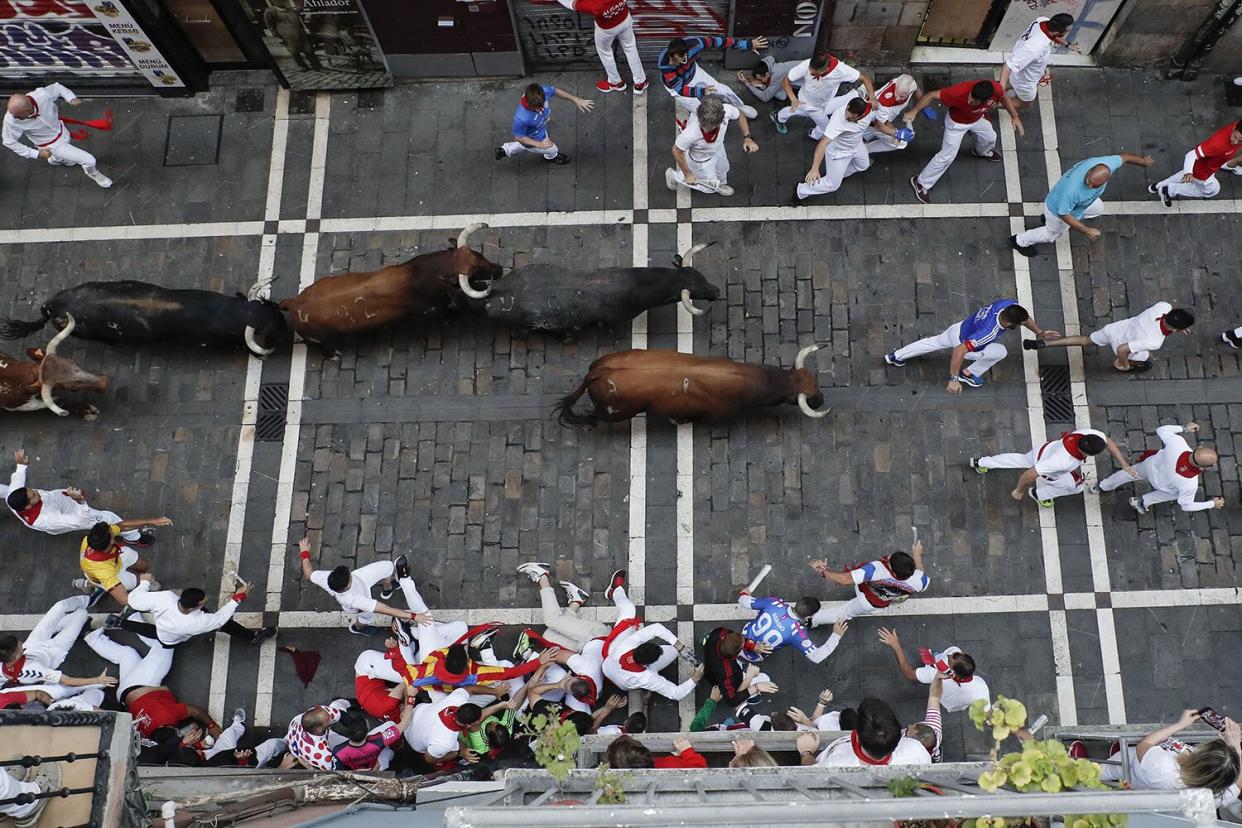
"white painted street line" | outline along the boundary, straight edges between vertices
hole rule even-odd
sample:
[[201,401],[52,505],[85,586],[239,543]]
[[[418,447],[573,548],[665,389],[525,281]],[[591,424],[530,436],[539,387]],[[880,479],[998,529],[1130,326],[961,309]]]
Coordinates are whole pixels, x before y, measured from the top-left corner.
[[[647,476],[646,470],[647,450],[646,417],[636,417],[630,420],[628,520],[627,592],[637,605],[642,606],[645,600],[646,528]],[[634,209],[645,209],[648,203],[647,172],[647,96],[636,96],[634,100],[632,137],[633,143],[632,180]],[[645,224],[633,225],[632,267],[645,267],[649,265],[649,229]],[[632,321],[631,348],[645,350],[648,346],[647,313],[643,311]]]
[[[1077,724],[1077,711],[1068,632],[1063,612],[1055,611],[1048,617],[1057,678],[1058,720],[1061,725]],[[1029,428],[1033,445],[1040,445],[1047,439],[1037,357],[1037,352],[1021,350],[1022,356]],[[1047,593],[1055,594],[1063,590],[1056,522],[1053,510],[1039,508],[1041,549]],[[1011,121],[1008,117],[998,116],[998,126],[1005,177],[1007,202],[1022,202],[1021,182],[1017,160],[1017,138]],[[1016,251],[1012,251],[1015,274],[1016,299],[1020,305],[1034,312],[1035,305],[1031,282],[1029,261]],[[1011,235],[1025,230],[1022,217],[1009,217]],[[1041,98],[1050,93],[1045,87],[1040,93]]]
[[[0,230],[0,243],[5,245],[103,241],[245,236],[255,236],[264,234],[264,221],[244,221],[240,222],[223,222],[145,225],[127,225],[83,227],[15,229]],[[276,142],[274,138],[272,149],[276,150]]]
[[[290,524],[305,388],[307,350],[304,342],[298,341],[293,345],[290,366],[287,414],[278,475],[270,545],[265,610],[278,613],[281,606],[281,592],[289,565],[288,529]],[[331,95],[321,92],[317,96],[306,214],[307,221],[320,218],[324,186],[331,107]],[[270,724],[275,674],[276,641],[273,637],[261,645],[253,720],[258,727]],[[300,267],[299,292],[314,283],[318,264],[319,233],[306,233],[303,238]]]
[[366,217],[362,218],[327,218],[321,222],[321,233],[439,230],[457,230],[473,222],[484,222],[493,227],[535,227],[627,224],[633,221],[633,212],[629,209],[552,212],[486,213],[455,215]]
[[[680,606],[694,606],[694,484],[694,426],[692,422],[676,424],[675,532],[676,544],[676,603]],[[679,303],[676,307],[677,321],[677,351],[684,353],[693,353],[694,333],[694,317]],[[677,224],[677,250],[682,255],[694,244],[692,222]],[[692,693],[679,701],[679,717],[682,729],[688,728],[695,712],[695,700]],[[686,645],[693,648],[693,624],[677,622],[676,635]],[[676,202],[679,212],[691,205],[691,193],[688,188],[677,187]],[[678,674],[681,681],[688,679],[693,671],[684,660],[678,659]]]
[[[257,414],[257,403],[263,363],[252,354],[248,358],[242,417],[235,468],[218,601],[221,606],[236,587],[229,575],[238,569],[247,509]],[[278,219],[282,193],[289,122],[288,115],[289,92],[283,88],[278,91],[268,178],[265,217],[269,220]],[[218,720],[223,720],[229,664],[230,640],[228,636],[216,636],[214,641],[208,705],[209,713]],[[269,281],[274,274],[276,235],[263,235],[257,279],[261,284]],[[270,296],[270,285],[263,288],[261,295]]]
[[[1114,617],[1111,608],[1096,608],[1096,618],[1109,720],[1109,724],[1125,724],[1126,716]],[[1109,593],[1110,585],[1106,544],[1098,495],[1085,490],[1083,497],[1093,588],[1096,593]],[[1056,241],[1056,257],[1063,314],[1066,335],[1079,335],[1081,331],[1078,309],[1078,295],[1068,231]],[[1055,110],[1050,88],[1046,87],[1040,90],[1038,101],[1045,138],[1054,142],[1045,152],[1045,164],[1049,189],[1055,184],[1063,175],[1057,150]],[[1076,428],[1087,428],[1091,425],[1087,396],[1082,348],[1067,349]],[[1083,468],[1091,479],[1099,480],[1095,458],[1088,458]]]

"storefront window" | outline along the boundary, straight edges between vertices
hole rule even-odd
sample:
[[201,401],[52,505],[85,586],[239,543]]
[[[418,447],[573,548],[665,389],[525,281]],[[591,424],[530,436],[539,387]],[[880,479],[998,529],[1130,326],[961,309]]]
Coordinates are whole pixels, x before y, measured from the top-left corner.
[[76,77],[134,79],[141,77],[122,45],[108,33],[86,2],[74,0],[0,0],[0,78],[27,78],[47,74],[68,80]]
[[164,5],[176,20],[178,26],[207,64],[242,63],[247,59],[210,0],[164,0]]

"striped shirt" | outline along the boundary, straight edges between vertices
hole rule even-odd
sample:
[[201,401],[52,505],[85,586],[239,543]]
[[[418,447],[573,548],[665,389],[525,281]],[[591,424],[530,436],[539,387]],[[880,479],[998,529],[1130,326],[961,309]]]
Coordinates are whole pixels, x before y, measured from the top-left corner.
[[702,97],[705,91],[704,87],[686,87],[697,68],[697,58],[702,51],[709,48],[732,48],[748,51],[752,49],[751,40],[726,37],[712,37],[690,36],[682,39],[689,44],[686,62],[680,65],[672,63],[667,48],[660,52],[657,63],[665,87],[675,94],[690,97]]

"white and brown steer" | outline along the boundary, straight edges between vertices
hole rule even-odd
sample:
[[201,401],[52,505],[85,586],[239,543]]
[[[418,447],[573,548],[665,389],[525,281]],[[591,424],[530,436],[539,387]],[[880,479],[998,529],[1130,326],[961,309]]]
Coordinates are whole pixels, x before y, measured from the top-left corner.
[[[61,342],[71,334],[75,325],[72,315],[68,315],[64,328],[49,342],[46,351],[32,348],[26,351],[32,361],[26,362],[0,352],[0,409],[15,412],[48,409],[60,416],[68,416],[71,412],[57,404],[53,396],[55,390],[103,392],[108,388],[107,375],[95,375],[84,370],[71,361],[57,355],[56,351]],[[72,412],[88,420],[96,419],[98,412],[94,406],[76,406]]]

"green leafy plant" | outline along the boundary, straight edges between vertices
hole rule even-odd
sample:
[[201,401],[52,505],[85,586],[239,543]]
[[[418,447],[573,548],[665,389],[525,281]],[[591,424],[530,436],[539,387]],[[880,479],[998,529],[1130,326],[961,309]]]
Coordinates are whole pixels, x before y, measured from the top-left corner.
[[[980,774],[978,781],[980,788],[992,794],[1003,786],[1022,793],[1033,792],[1055,793],[1072,789],[1105,789],[1110,787],[1101,781],[1099,765],[1089,760],[1070,757],[1064,745],[1055,739],[1043,740],[1025,739],[1021,751],[998,758],[1002,741],[1025,726],[1027,715],[1026,707],[1019,701],[998,696],[990,706],[985,700],[976,700],[969,709],[969,717],[980,731],[991,733],[994,743],[991,755],[994,767]],[[1065,822],[1067,828],[1105,828],[1125,824],[1127,816],[1118,814],[1066,815]],[[1006,828],[1005,818],[985,817],[975,820],[974,828]]]
[[576,755],[580,745],[580,737],[573,723],[540,714],[529,718],[526,725],[535,736],[534,755],[536,761],[556,781],[559,791],[563,797],[563,786],[576,764]]
[[594,790],[602,792],[597,800],[598,804],[613,805],[626,804],[625,784],[629,776],[614,771],[605,763],[601,762],[596,770]]

